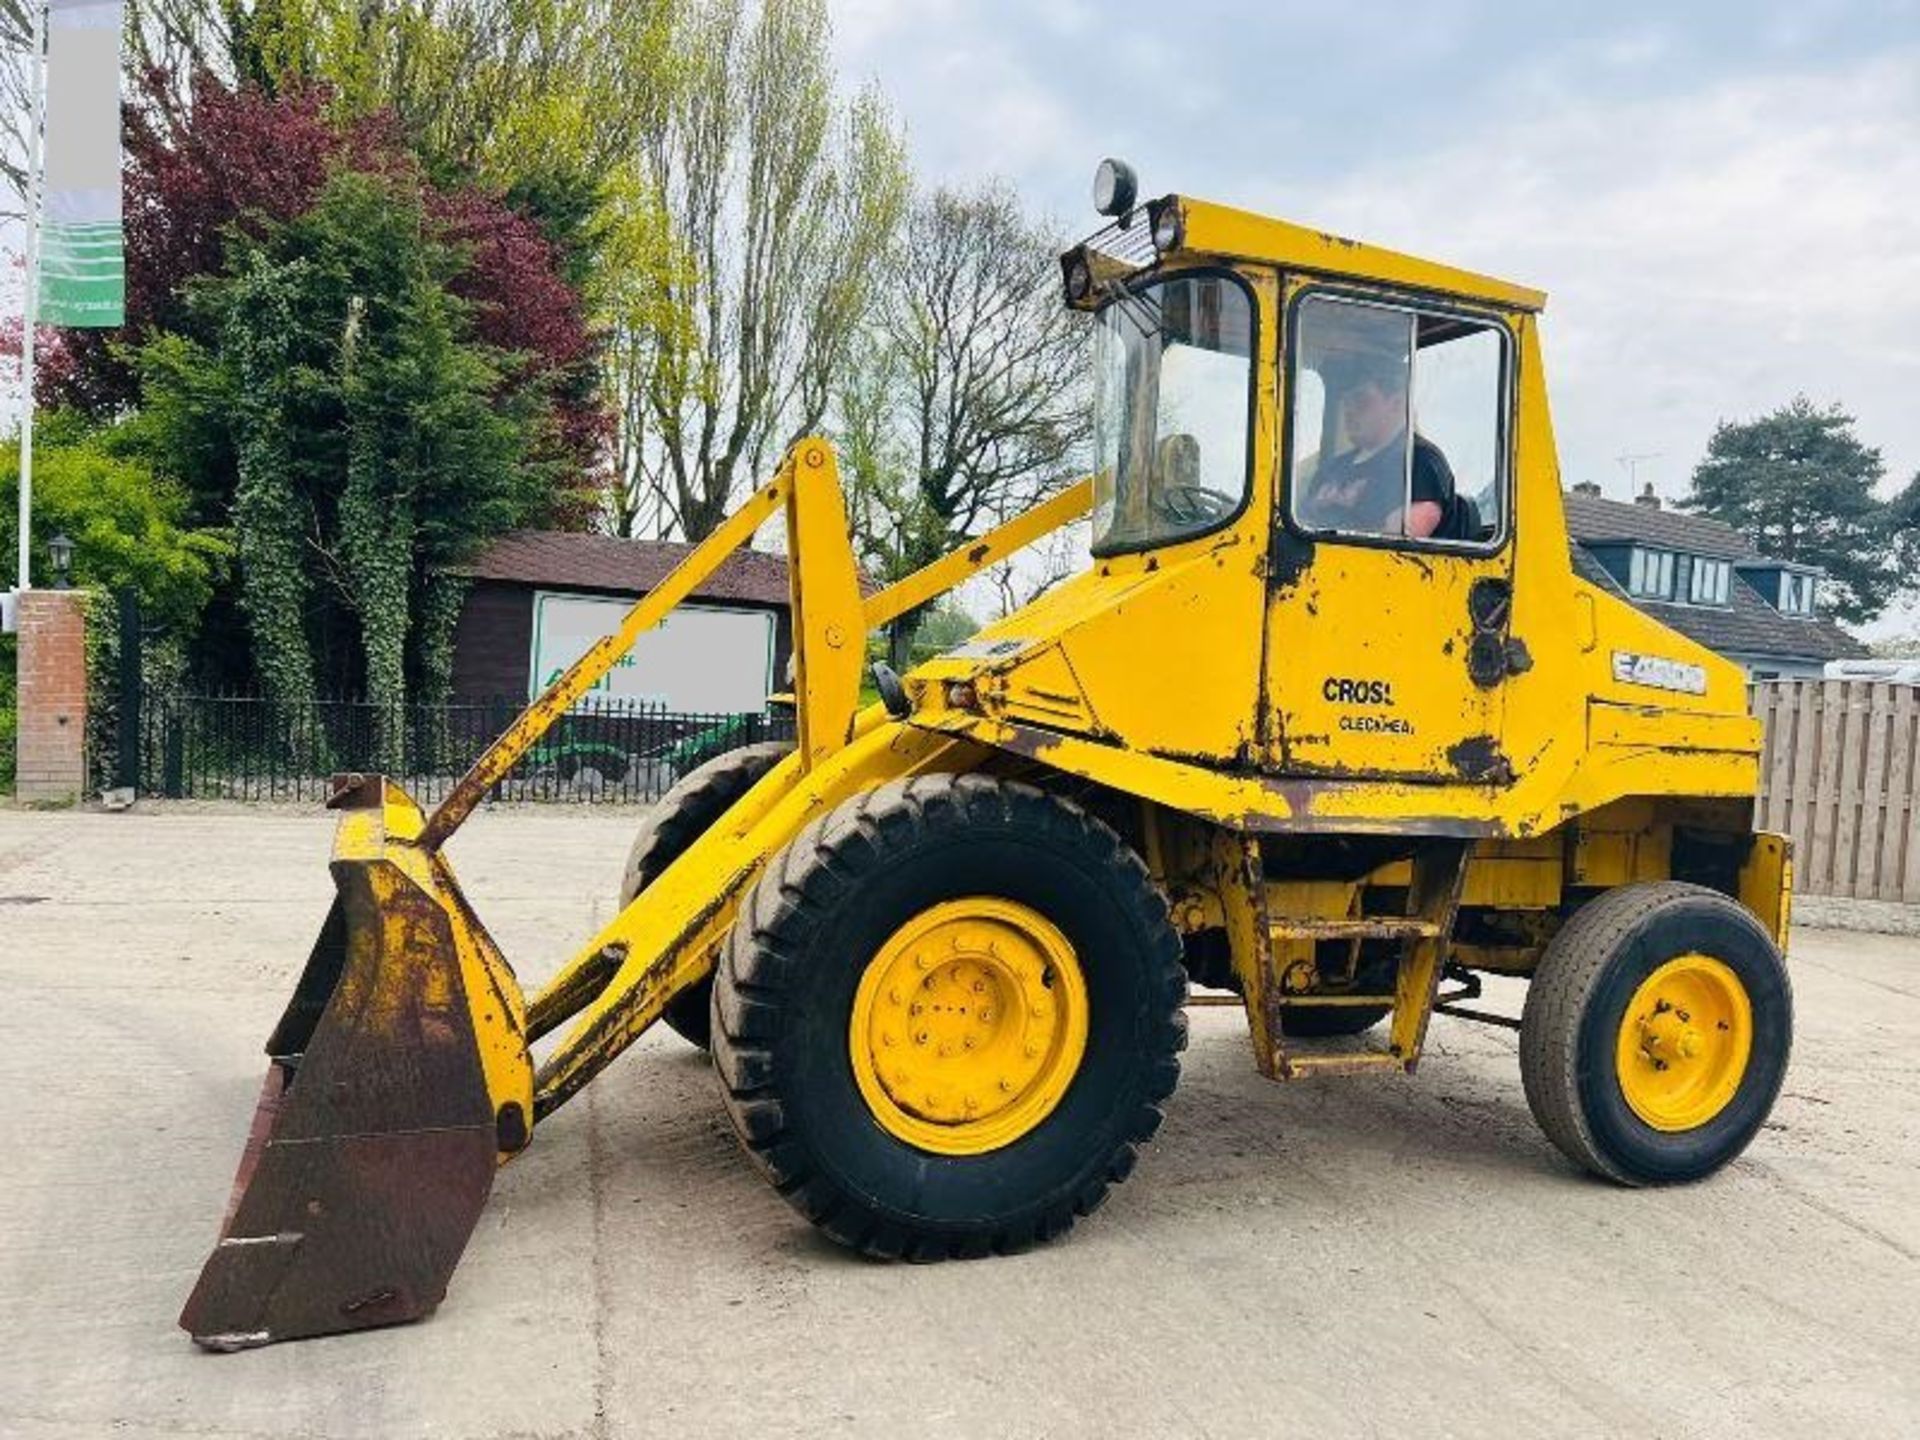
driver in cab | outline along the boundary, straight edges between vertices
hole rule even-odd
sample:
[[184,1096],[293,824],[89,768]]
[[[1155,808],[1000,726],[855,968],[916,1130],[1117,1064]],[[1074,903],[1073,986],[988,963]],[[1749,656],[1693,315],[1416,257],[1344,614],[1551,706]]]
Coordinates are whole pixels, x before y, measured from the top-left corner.
[[1456,510],[1454,477],[1442,450],[1417,432],[1413,433],[1410,484],[1408,470],[1408,366],[1395,357],[1357,359],[1336,394],[1337,431],[1345,447],[1315,464],[1301,513],[1302,520],[1315,527],[1345,532],[1422,538],[1441,536],[1443,527]]

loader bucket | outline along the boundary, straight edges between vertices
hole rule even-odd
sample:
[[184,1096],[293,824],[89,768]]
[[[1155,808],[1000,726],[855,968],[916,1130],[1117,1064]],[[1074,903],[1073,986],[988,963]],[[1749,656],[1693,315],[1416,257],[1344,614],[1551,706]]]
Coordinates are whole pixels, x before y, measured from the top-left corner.
[[338,892],[289,1005],[266,1045],[270,1063],[220,1235],[179,1321],[199,1345],[222,1350],[414,1320],[437,1306],[483,1206],[498,1162],[525,1145],[531,1125],[532,1082],[522,995],[511,971],[463,900],[443,859],[418,846],[422,814],[400,790],[377,777],[351,777],[330,802],[342,811],[331,868]]

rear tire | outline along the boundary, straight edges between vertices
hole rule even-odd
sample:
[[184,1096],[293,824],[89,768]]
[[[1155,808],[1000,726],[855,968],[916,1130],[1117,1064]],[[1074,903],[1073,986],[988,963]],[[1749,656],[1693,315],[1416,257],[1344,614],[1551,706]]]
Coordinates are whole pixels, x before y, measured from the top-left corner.
[[[788,741],[759,743],[723,753],[685,775],[666,792],[643,819],[626,861],[620,895],[622,909],[652,883],[743,795],[794,748]],[[662,1013],[663,1022],[689,1042],[704,1049],[710,1045],[710,999],[712,984],[710,976],[670,998]]]
[[1718,892],[1676,881],[1627,885],[1605,893],[1578,910],[1548,945],[1528,989],[1521,1028],[1520,1065],[1529,1106],[1548,1137],[1567,1157],[1594,1173],[1632,1186],[1702,1179],[1735,1158],[1759,1131],[1783,1083],[1791,1048],[1792,998],[1786,967],[1771,937],[1748,910]]
[[[1067,1231],[1133,1169],[1178,1078],[1178,1054],[1187,1040],[1180,947],[1162,898],[1137,856],[1107,827],[1070,802],[1026,785],[976,775],[922,777],[889,783],[838,808],[800,834],[765,873],[742,909],[719,967],[714,995],[714,1059],[726,1089],[726,1108],[746,1148],[787,1200],[835,1240],[873,1256],[920,1261],[1016,1250]],[[923,1077],[975,1064],[950,1036],[980,1036],[980,1055],[995,1054],[995,1026],[1014,1026],[1015,1052],[1047,1025],[1048,993],[1085,1022],[1052,1094],[1029,1106],[1024,1077],[950,1093],[944,1118],[925,1080],[926,1105],[917,1115],[890,1109],[875,1076],[915,1067],[910,1097],[900,1107],[919,1106]],[[1011,912],[1067,948],[1042,972],[1048,991],[1010,991],[994,973],[990,915]],[[950,944],[921,941],[922,925],[959,923]],[[900,1016],[892,1051],[873,1048],[875,1034]],[[927,950],[957,961],[919,978]],[[957,992],[926,989],[961,971]]]

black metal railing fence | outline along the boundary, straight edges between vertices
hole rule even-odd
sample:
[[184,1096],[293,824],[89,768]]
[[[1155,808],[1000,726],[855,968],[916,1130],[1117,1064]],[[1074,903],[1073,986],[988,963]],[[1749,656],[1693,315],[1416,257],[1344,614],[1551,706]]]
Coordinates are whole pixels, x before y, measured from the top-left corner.
[[[291,706],[250,694],[184,694],[145,697],[134,736],[138,788],[144,793],[176,798],[312,801],[326,798],[331,774],[349,771],[388,773],[424,804],[436,802],[527,704],[519,698],[399,706],[361,699],[330,698]],[[492,792],[497,800],[649,802],[707,758],[740,745],[794,737],[792,713],[684,714],[614,697],[594,697],[564,717]]]

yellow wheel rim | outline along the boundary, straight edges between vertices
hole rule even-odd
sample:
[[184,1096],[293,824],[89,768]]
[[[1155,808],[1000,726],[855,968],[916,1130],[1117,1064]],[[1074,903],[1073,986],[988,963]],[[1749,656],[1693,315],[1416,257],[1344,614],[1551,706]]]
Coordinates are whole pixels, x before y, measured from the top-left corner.
[[1654,1129],[1671,1133],[1697,1128],[1715,1118],[1736,1095],[1748,1064],[1752,1042],[1752,1011],[1746,989],[1732,969],[1720,960],[1690,952],[1660,965],[1636,990],[1621,1021],[1615,1060],[1623,1096],[1636,1115]]
[[1036,910],[1006,899],[976,897],[943,903],[922,912],[888,938],[869,962],[855,996],[849,1031],[850,1054],[859,1088],[876,1121],[886,1132],[927,1152],[970,1156],[998,1149],[1029,1133],[1055,1109],[1081,1065],[1089,1029],[1086,981],[1073,948],[1064,935]]

